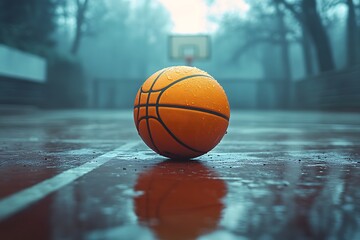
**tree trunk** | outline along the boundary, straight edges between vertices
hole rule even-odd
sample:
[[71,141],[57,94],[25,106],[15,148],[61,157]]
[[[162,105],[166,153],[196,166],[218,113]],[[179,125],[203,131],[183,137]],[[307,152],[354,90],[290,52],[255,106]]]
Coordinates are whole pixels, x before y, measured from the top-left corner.
[[331,47],[330,42],[325,29],[322,23],[319,15],[317,11],[316,0],[302,0],[302,9],[304,16],[304,23],[313,41],[316,51],[318,63],[321,72],[329,71],[335,69],[335,66]]
[[284,15],[282,11],[280,10],[279,6],[276,2],[275,4],[277,21],[278,22],[279,34],[280,41],[281,57],[282,66],[283,74],[283,79],[282,83],[279,87],[280,92],[279,97],[279,106],[282,108],[286,108],[288,107],[289,99],[289,88],[292,76],[291,75],[291,67],[289,53],[289,46],[288,42],[286,38],[287,30],[284,21]]
[[357,28],[356,17],[355,8],[353,0],[346,0],[347,8],[348,6],[347,26],[347,66],[351,66],[356,64],[357,62],[357,55],[358,51],[357,47]]
[[312,47],[310,39],[309,32],[305,23],[305,17],[303,12],[298,12],[295,8],[295,6],[291,4],[284,0],[274,0],[276,4],[277,3],[283,4],[284,7],[291,12],[301,25],[302,36],[301,43],[303,55],[303,59],[305,68],[305,74],[306,76],[310,76],[314,74],[314,69],[313,60],[311,52],[311,47]]
[[78,51],[80,45],[80,41],[82,36],[82,34],[80,26],[76,25],[75,35],[74,38],[71,49],[71,53],[74,55],[76,55]]
[[283,74],[285,81],[291,81],[292,76],[291,71],[291,67],[289,53],[289,45],[287,40],[286,37],[287,32],[286,27],[284,21],[284,15],[279,8],[278,4],[276,4],[276,16],[278,21],[279,33],[281,52],[281,57],[283,69]]
[[82,3],[80,0],[76,0],[77,8],[76,21],[75,34],[71,49],[71,53],[74,55],[76,55],[79,49],[81,40],[83,33],[82,29],[83,27],[85,17],[85,13],[87,9],[88,1],[89,0],[84,0]]
[[305,68],[305,75],[308,76],[312,76],[314,73],[314,68],[311,50],[312,45],[311,44],[309,37],[310,37],[306,29],[302,25],[302,32],[301,43],[302,47],[304,64]]

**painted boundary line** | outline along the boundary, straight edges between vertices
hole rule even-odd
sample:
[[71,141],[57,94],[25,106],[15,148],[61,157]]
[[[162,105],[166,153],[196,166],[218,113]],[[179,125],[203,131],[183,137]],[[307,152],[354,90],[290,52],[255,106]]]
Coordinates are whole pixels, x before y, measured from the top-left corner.
[[86,163],[82,165],[65,171],[53,177],[43,181],[39,183],[0,200],[0,221],[1,221],[24,209],[30,205],[65,186],[88,173],[104,164],[119,155],[123,152],[131,149],[138,145],[141,141],[135,141],[123,145],[120,147],[112,151],[99,156]]

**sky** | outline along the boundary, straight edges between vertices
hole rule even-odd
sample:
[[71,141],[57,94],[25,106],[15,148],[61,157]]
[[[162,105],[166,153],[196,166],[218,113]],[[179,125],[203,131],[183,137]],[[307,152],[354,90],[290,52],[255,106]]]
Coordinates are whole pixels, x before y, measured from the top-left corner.
[[210,33],[216,31],[217,27],[216,22],[208,20],[210,15],[214,19],[221,17],[225,13],[235,12],[241,15],[245,15],[249,8],[249,5],[243,0],[215,0],[214,3],[209,6],[207,5],[205,0],[159,0],[165,7],[169,11],[174,25],[172,31],[174,33],[187,33],[191,34],[202,33]]

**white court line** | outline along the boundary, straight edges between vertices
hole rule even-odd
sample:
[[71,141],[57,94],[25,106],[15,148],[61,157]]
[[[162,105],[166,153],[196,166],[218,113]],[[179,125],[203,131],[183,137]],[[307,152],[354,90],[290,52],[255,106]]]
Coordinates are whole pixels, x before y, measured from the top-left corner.
[[0,221],[3,220],[20,211],[39,200],[56,191],[102,165],[120,154],[133,148],[141,142],[139,141],[135,141],[126,144],[110,152],[104,154],[82,165],[65,171],[55,176],[30,187],[20,191],[1,200],[0,201]]

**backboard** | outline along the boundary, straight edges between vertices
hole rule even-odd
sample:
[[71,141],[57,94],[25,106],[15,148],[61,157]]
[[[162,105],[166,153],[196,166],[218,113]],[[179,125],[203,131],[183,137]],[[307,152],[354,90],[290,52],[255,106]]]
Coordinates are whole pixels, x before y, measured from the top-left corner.
[[202,60],[210,58],[210,37],[207,35],[169,35],[169,58],[172,60],[184,60],[190,65],[193,60]]

